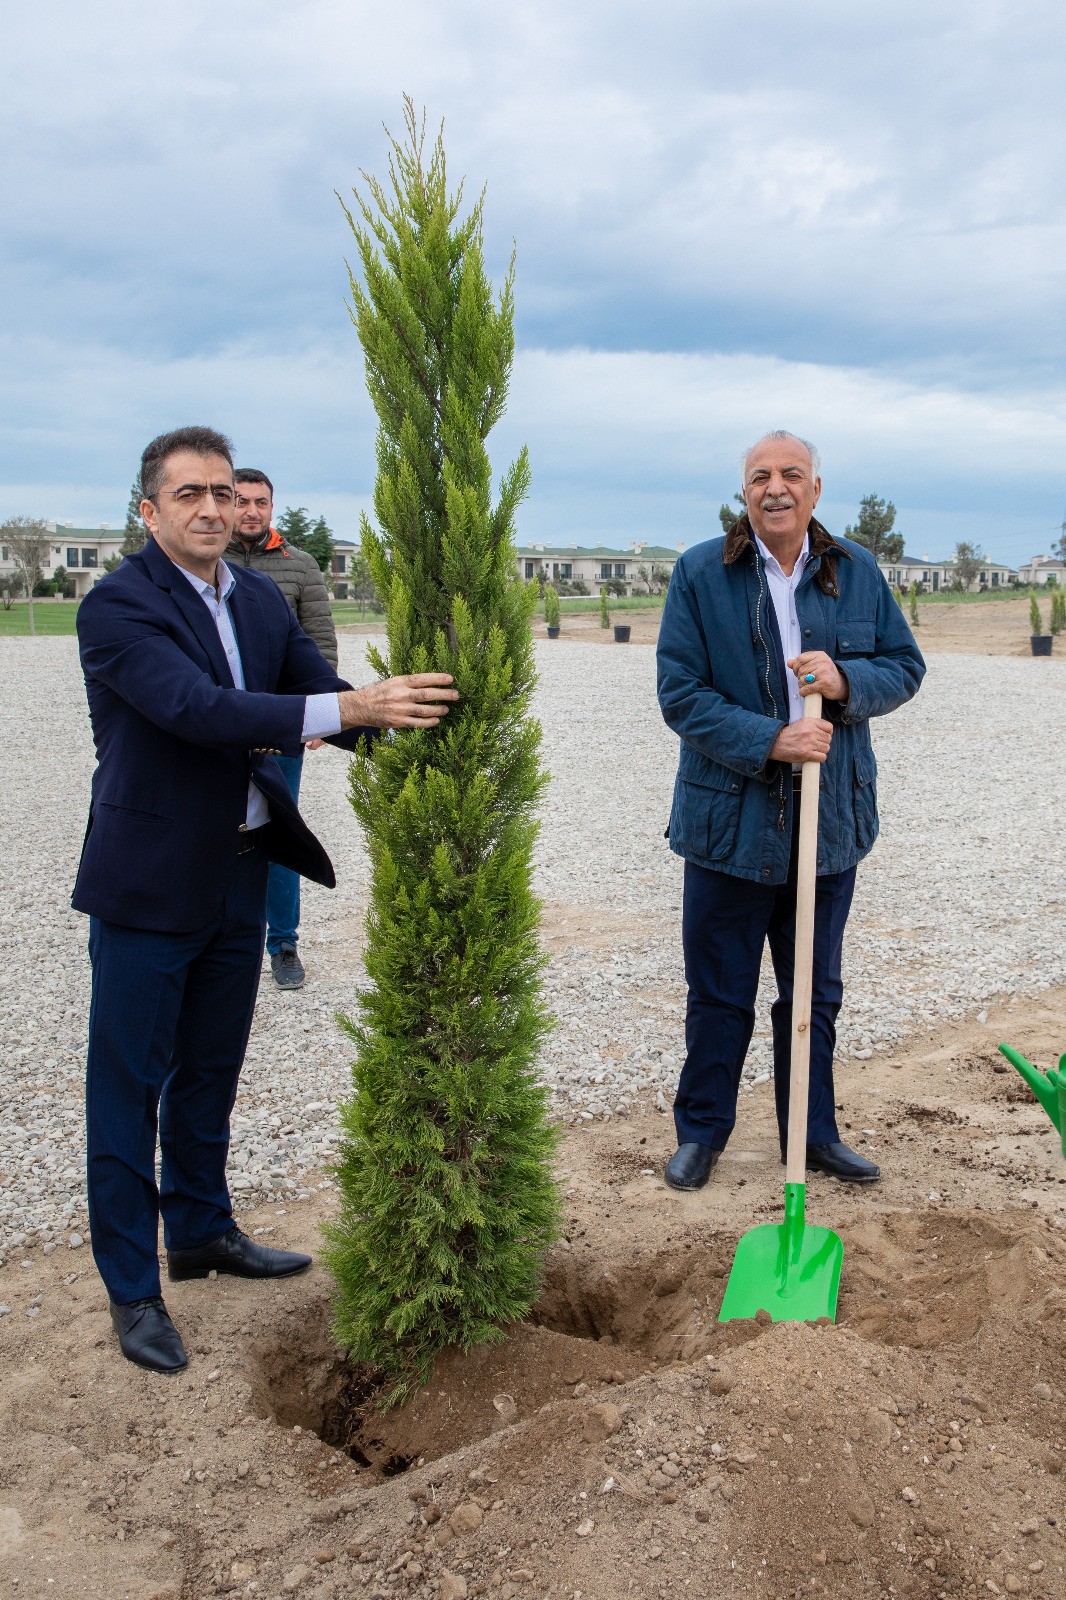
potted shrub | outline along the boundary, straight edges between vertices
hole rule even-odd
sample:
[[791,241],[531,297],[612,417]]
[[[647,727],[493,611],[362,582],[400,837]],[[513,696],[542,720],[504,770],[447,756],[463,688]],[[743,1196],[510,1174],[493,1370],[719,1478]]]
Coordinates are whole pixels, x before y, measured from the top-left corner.
[[1056,589],[1052,591],[1050,622],[1050,632],[1054,636],[1060,633],[1066,626],[1066,591]]
[[544,591],[544,612],[548,639],[558,639],[560,632],[560,610],[558,593],[552,585],[547,584]]
[[608,601],[608,593],[606,587],[604,586],[600,588],[599,605],[600,627],[606,629],[610,627],[610,615]]
[[1044,633],[1041,614],[1036,595],[1031,595],[1030,604],[1031,652],[1033,656],[1050,656],[1052,652],[1053,636],[1051,632]]

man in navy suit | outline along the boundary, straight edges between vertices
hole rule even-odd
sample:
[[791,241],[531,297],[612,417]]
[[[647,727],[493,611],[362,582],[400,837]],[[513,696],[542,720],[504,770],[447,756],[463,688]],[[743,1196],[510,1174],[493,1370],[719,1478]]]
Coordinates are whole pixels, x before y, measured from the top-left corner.
[[[71,904],[89,915],[92,987],[87,1066],[88,1198],[92,1244],[124,1355],[159,1372],[181,1370],[187,1356],[160,1294],[157,1228],[162,1213],[170,1279],[207,1276],[212,1270],[248,1277],[277,1277],[306,1269],[311,1258],[255,1244],[234,1223],[225,1175],[230,1117],[254,1009],[262,961],[268,864],[277,862],[331,888],[336,882],[329,858],[301,817],[272,756],[318,737],[348,748],[385,727],[435,727],[457,695],[445,673],[382,680],[358,691],[339,678],[305,634],[274,582],[253,570],[232,570],[220,558],[233,533],[235,493],[230,442],[209,428],[193,427],[160,436],[143,452],[141,512],[152,538],[90,592],[79,609],[77,628],[97,757],[89,821]],[[157,1133],[162,1159],[159,1185],[154,1174]]]

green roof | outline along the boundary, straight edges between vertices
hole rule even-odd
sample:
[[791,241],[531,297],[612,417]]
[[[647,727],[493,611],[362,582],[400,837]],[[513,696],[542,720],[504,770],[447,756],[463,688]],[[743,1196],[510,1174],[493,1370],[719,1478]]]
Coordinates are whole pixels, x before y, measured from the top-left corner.
[[600,545],[591,547],[522,544],[518,546],[516,553],[521,559],[538,558],[551,560],[566,559],[604,559],[637,561],[676,560],[680,552],[675,548],[648,544],[638,552],[631,549],[619,549]]

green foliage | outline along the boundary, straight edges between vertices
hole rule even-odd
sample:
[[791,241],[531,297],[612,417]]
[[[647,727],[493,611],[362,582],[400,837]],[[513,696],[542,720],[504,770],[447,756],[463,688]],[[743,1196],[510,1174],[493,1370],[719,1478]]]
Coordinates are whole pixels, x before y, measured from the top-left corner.
[[967,592],[978,576],[985,559],[980,546],[963,541],[957,543],[953,560],[953,573],[951,583],[952,589],[957,592]]
[[513,521],[530,479],[525,450],[504,475],[494,504],[486,437],[504,409],[513,354],[513,265],[496,299],[482,263],[482,201],[461,218],[462,191],[449,193],[441,138],[426,158],[425,130],[406,101],[407,142],[392,141],[389,186],[364,175],[368,197],[356,192],[356,216],[344,208],[356,240],[362,282],[350,270],[352,309],[379,424],[373,525],[363,518],[363,548],[387,615],[388,661],[372,653],[379,673],[448,671],[462,698],[437,730],[403,730],[361,749],[351,766],[351,803],[366,833],[373,868],[360,1017],[346,1023],[356,1048],[353,1097],[344,1104],[340,1219],[327,1230],[327,1260],[336,1281],[334,1331],[357,1358],[377,1364],[392,1402],[425,1378],[438,1352],[501,1339],[505,1325],[526,1315],[538,1292],[543,1254],[559,1229],[559,1198],[551,1167],[557,1138],[536,1063],[550,1020],[542,1004],[539,905],[531,889],[537,802],[546,781],[539,759],[540,726],[529,716],[534,677],[531,623],[537,588],[516,579]]
[[608,590],[606,584],[600,588],[599,603],[599,608],[600,624],[602,628],[609,628],[611,624],[608,596]]
[[902,587],[896,586],[893,591],[894,596],[901,611],[905,609],[905,599]]
[[275,526],[288,543],[294,547],[302,549],[311,533],[313,525],[310,514],[305,507],[286,507],[285,511],[276,518]]
[[877,561],[894,562],[902,558],[904,546],[904,535],[893,532],[896,514],[894,504],[871,494],[861,498],[857,523],[845,527],[844,534],[871,551]]
[[[140,513],[140,502],[144,499],[139,470],[131,486],[124,527],[124,535],[118,558],[141,551],[147,540],[148,532]],[[115,570],[105,563],[106,570]]]
[[290,546],[304,551],[311,555],[324,573],[330,570],[333,553],[333,534],[322,515],[314,523],[306,507],[286,507],[285,511],[277,518],[275,526]]
[[1054,635],[1058,635],[1066,626],[1066,591],[1056,590],[1052,595],[1051,603],[1050,632]]
[[1037,599],[1035,594],[1030,596],[1030,631],[1032,635],[1040,635],[1044,632],[1042,617]]
[[912,628],[919,626],[918,595],[920,587],[916,584],[912,584],[910,588],[909,597],[909,617]]
[[[60,565],[54,569],[52,576],[52,592],[59,597],[70,599],[74,597],[77,585],[64,566]],[[105,570],[114,570],[106,561],[104,564]],[[119,564],[118,559],[112,558],[115,566]]]
[[746,506],[743,496],[737,492],[733,498],[735,503],[739,504],[740,510],[735,512],[729,504],[722,504],[719,509],[718,516],[724,532],[728,534],[746,510]]
[[545,587],[544,596],[544,612],[546,626],[556,628],[560,627],[560,616],[559,597],[555,588],[550,584]]

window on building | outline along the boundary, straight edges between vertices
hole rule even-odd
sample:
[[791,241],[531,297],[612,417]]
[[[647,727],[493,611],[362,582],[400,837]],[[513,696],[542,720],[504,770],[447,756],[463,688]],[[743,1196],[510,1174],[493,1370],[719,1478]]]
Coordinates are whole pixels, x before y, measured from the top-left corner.
[[95,548],[83,547],[81,550],[81,566],[84,568],[95,568],[98,564],[98,553]]
[[997,586],[999,582],[999,574],[997,571],[993,571],[991,575],[991,582],[992,586]]
[[6,547],[0,547],[0,560],[7,561],[8,559],[8,551]]
[[345,564],[346,558],[343,553],[336,553],[332,555],[331,567],[332,573],[337,576],[344,575],[346,568]]
[[616,563],[614,566],[614,577],[618,579],[624,579],[626,575],[626,569],[624,561],[623,563]]
[[600,580],[609,580],[612,576],[612,564],[609,562],[602,562],[600,568]]
[[66,566],[69,568],[78,568],[80,564],[79,561],[79,550],[75,547],[67,547],[66,554]]
[[334,592],[335,598],[343,600],[348,598],[348,584],[343,582],[335,585]]
[[528,559],[525,563],[525,576],[526,580],[531,580],[535,577],[534,562]]
[[552,572],[553,580],[558,579],[560,575],[560,562],[552,562]]
[[572,578],[572,563],[564,562],[559,565],[559,575],[562,580],[569,580]]

